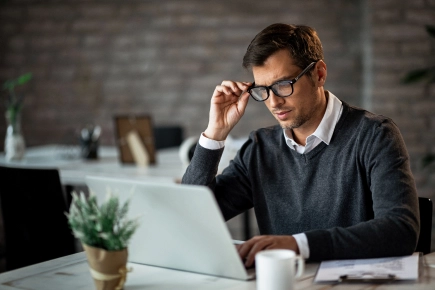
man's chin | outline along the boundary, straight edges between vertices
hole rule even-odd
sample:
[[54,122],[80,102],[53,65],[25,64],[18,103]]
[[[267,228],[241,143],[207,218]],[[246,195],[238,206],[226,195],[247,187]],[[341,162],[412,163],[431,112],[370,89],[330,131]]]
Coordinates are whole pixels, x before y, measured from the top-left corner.
[[294,128],[299,128],[303,123],[304,122],[300,122],[293,120],[291,121],[289,120],[285,121],[279,121],[280,126],[284,129],[289,130],[296,129]]
[[284,121],[278,120],[279,125],[284,129],[288,129],[290,130],[294,128],[295,128],[293,122],[292,122],[288,120]]

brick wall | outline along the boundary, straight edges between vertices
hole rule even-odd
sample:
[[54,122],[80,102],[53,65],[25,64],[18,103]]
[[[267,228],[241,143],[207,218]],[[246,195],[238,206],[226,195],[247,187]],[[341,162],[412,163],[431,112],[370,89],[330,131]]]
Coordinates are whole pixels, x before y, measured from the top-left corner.
[[434,136],[435,128],[435,85],[427,86],[423,84],[403,85],[400,81],[407,71],[434,65],[435,41],[426,32],[424,26],[428,24],[435,25],[435,1],[408,1],[374,0],[370,2],[372,7],[374,80],[373,99],[373,110],[393,118],[401,130],[408,148],[411,158],[413,172],[415,176],[420,195],[435,198],[433,181],[435,176],[421,167],[421,159],[427,152],[435,152]]
[[[23,128],[28,146],[52,142],[61,143],[76,142],[72,135],[87,123],[97,123],[103,126],[103,141],[107,144],[114,144],[112,115],[128,113],[144,113],[152,115],[155,125],[181,124],[186,128],[186,136],[199,134],[207,125],[209,100],[215,86],[225,79],[252,81],[251,75],[242,68],[241,61],[247,46],[257,32],[273,22],[304,23],[317,28],[324,43],[326,57],[330,70],[328,87],[345,100],[359,104],[360,79],[359,75],[360,53],[357,46],[359,23],[353,20],[359,18],[358,6],[338,0],[331,5],[328,1],[304,1],[304,5],[292,5],[291,1],[260,1],[254,4],[250,1],[203,1],[199,0],[177,1],[3,1],[0,7],[0,82],[30,70],[36,77],[27,88],[23,119]],[[276,123],[263,104],[251,102],[244,117],[232,133],[236,136],[246,136],[252,129]],[[0,136],[5,134],[5,121],[0,117]]]
[[[419,167],[420,161],[426,152],[435,151],[434,139],[435,125],[435,86],[403,85],[399,81],[407,71],[434,63],[435,43],[425,32],[424,24],[435,24],[435,0],[383,0],[335,1],[317,0],[291,1],[287,0],[249,1],[222,0],[218,1],[186,0],[149,1],[115,0],[60,1],[2,0],[0,4],[0,82],[28,71],[34,73],[34,80],[23,90],[26,96],[23,117],[23,129],[28,146],[50,143],[77,144],[75,133],[87,123],[101,124],[103,128],[103,144],[114,144],[113,116],[117,114],[138,113],[151,115],[155,125],[180,124],[184,126],[186,137],[199,134],[207,125],[209,100],[215,86],[225,79],[248,81],[253,77],[241,67],[241,61],[247,46],[256,33],[269,24],[279,22],[307,24],[316,28],[323,43],[329,72],[326,87],[343,100],[386,115],[394,119],[401,129],[410,153],[420,195],[435,197],[433,187],[434,175]],[[246,136],[252,129],[276,123],[264,105],[250,101],[245,115],[232,133],[235,137]],[[5,121],[0,117],[0,137],[5,135]],[[0,111],[4,111],[4,104],[0,101]]]
[[[428,24],[435,25],[435,1],[431,0],[400,1],[384,0],[370,0],[372,15],[373,70],[373,111],[392,117],[401,130],[411,157],[412,170],[416,180],[419,195],[435,199],[435,178],[434,171],[422,168],[421,161],[423,156],[430,152],[435,152],[435,117],[434,113],[435,107],[435,86],[421,84],[403,85],[400,80],[406,73],[411,70],[435,65],[435,40],[426,33],[424,26]],[[432,250],[435,250],[435,230],[432,231]],[[433,224],[435,228],[435,218]]]

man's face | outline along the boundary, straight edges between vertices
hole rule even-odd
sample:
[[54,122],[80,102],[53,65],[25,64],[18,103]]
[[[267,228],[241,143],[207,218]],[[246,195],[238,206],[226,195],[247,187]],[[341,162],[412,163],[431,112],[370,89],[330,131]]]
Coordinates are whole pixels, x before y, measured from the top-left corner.
[[[323,117],[324,111],[324,99],[323,90],[319,90],[319,86],[315,79],[317,75],[315,66],[312,70],[312,77],[307,73],[300,78],[293,86],[293,94],[287,97],[282,98],[277,96],[270,89],[269,97],[264,103],[283,128],[288,130],[297,129],[314,132]],[[287,50],[281,50],[270,56],[262,66],[253,66],[254,83],[259,86],[262,85],[269,86],[278,81],[293,79],[301,73],[302,69],[293,64],[293,62]]]

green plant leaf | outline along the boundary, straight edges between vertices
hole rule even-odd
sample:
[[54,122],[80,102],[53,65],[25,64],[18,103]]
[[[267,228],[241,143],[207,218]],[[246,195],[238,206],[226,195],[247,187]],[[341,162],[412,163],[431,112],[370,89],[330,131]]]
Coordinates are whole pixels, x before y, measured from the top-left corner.
[[26,83],[32,79],[32,73],[27,73],[19,77],[18,78],[16,84],[19,85],[25,84]]
[[22,85],[26,83],[31,80],[33,76],[31,72],[24,74],[15,79],[11,79],[6,81],[3,85],[3,89],[6,90],[12,90],[18,85]]
[[128,242],[138,226],[138,219],[128,219],[126,215],[129,201],[128,199],[124,204],[120,204],[119,199],[114,196],[108,195],[105,202],[98,206],[96,197],[93,193],[86,199],[83,193],[80,196],[74,191],[69,213],[66,213],[70,227],[73,233],[82,243],[95,247],[105,249],[109,251],[121,250],[127,247]]

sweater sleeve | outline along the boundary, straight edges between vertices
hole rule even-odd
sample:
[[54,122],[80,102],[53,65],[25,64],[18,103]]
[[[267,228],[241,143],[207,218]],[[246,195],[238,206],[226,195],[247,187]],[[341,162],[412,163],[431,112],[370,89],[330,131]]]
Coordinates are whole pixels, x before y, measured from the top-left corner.
[[323,230],[314,230],[306,232],[310,250],[310,260],[344,259],[407,255],[412,254],[416,247],[419,231],[419,220],[418,199],[414,180],[410,168],[409,157],[403,139],[396,125],[390,119],[383,119],[383,121],[362,132],[359,136],[358,144],[359,160],[355,160],[365,169],[365,175],[373,202],[374,219],[345,228],[339,227]]
[[244,154],[249,154],[251,149],[252,139],[250,138],[242,147],[238,152],[234,160],[231,160],[229,165],[221,174],[217,175],[219,162],[223,152],[224,148],[213,150],[207,149],[198,144],[196,147],[193,157],[182,179],[182,184],[206,185],[214,192],[215,197],[225,219],[228,220],[253,207],[251,186],[248,175],[247,165],[243,159]]

